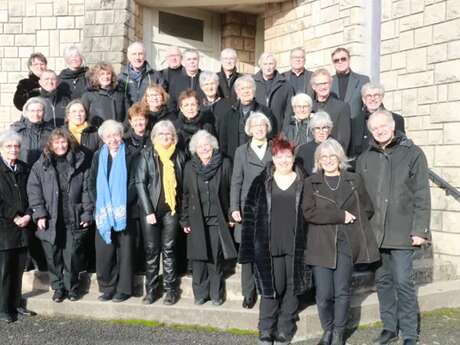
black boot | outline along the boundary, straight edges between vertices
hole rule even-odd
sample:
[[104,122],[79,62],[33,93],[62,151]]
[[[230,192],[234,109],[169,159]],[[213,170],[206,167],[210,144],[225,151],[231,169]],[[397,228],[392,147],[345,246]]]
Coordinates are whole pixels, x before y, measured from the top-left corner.
[[332,334],[332,340],[330,344],[331,345],[345,345],[344,332],[343,330],[334,330]]
[[323,334],[318,343],[316,344],[319,345],[329,345],[331,344],[332,336],[332,331],[330,330],[325,330]]

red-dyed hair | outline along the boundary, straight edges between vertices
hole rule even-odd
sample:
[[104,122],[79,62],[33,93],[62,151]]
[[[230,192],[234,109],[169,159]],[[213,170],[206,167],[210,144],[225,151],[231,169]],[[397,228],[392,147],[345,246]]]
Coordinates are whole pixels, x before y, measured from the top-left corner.
[[295,145],[287,140],[281,136],[278,136],[273,139],[272,144],[272,156],[276,156],[279,152],[284,151],[290,151],[293,155],[294,153]]

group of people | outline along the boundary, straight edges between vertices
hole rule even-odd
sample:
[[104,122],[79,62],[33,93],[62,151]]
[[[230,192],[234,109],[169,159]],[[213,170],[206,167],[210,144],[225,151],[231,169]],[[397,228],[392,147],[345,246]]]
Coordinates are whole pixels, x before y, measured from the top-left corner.
[[152,304],[162,296],[164,305],[174,305],[180,297],[179,275],[190,269],[196,306],[210,301],[216,307],[225,302],[225,272],[228,262],[236,258],[241,265],[242,308],[253,308],[260,295],[259,336],[260,344],[289,344],[295,333],[300,296],[314,286],[323,334],[317,345],[343,345],[351,295],[351,283],[354,264],[373,264],[383,328],[375,344],[389,344],[402,336],[405,345],[417,343],[417,306],[412,264],[414,249],[429,242],[430,197],[426,159],[421,149],[404,135],[404,118],[383,108],[384,88],[350,69],[350,52],[339,47],[330,54],[337,74],[332,77],[326,68],[312,72],[305,69],[305,52],[301,47],[291,50],[291,70],[279,73],[273,53],[263,53],[259,60],[260,71],[253,76],[238,74],[236,50],[228,48],[222,51],[220,73],[199,70],[199,51],[168,48],[166,69],[156,72],[145,59],[144,44],[136,41],[127,48],[128,63],[118,77],[110,64],[101,61],[88,69],[78,48],[68,47],[63,55],[68,67],[58,75],[47,67],[47,59],[38,52],[29,57],[30,76],[19,82],[13,104],[22,111],[22,118],[0,135],[0,321],[13,322],[19,314],[31,314],[21,301],[21,273],[29,266],[48,271],[55,302],[80,300],[79,272],[95,270],[100,291],[99,301],[123,302],[133,295],[133,274],[145,273],[144,304]]

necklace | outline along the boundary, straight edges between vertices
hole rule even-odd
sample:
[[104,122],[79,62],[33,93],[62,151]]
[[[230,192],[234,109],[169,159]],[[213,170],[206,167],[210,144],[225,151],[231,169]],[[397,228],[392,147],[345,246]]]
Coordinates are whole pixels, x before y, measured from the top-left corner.
[[338,181],[336,186],[334,187],[330,187],[332,186],[328,183],[327,178],[327,177],[328,176],[324,175],[324,179],[325,183],[331,191],[336,191],[339,187],[341,180],[341,175],[339,175]]

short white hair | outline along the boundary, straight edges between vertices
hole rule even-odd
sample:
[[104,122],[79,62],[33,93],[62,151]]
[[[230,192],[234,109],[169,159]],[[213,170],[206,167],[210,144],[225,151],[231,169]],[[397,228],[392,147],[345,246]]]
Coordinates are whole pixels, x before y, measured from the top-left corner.
[[270,52],[263,52],[260,56],[258,62],[259,67],[261,67],[262,64],[266,59],[271,58],[275,61],[275,66],[277,63],[277,61],[274,54]]
[[162,121],[157,122],[152,129],[151,136],[151,141],[154,142],[156,137],[161,129],[166,129],[173,135],[174,141],[176,144],[178,140],[176,129],[173,123],[169,120],[160,120]]
[[322,168],[320,162],[320,156],[323,151],[327,151],[333,155],[337,156],[339,164],[339,169],[343,171],[348,169],[350,166],[349,162],[350,160],[346,155],[344,150],[341,144],[336,140],[332,138],[328,138],[328,139],[321,143],[316,149],[314,155],[314,165],[313,172],[321,172]]
[[104,140],[104,136],[106,132],[119,133],[122,137],[124,132],[124,128],[121,123],[111,119],[109,119],[104,121],[101,125],[98,130],[98,134],[101,139]]
[[207,131],[202,129],[203,130],[199,130],[191,137],[189,145],[189,149],[192,154],[196,154],[198,144],[202,139],[206,139],[213,149],[214,150],[218,150],[219,148],[218,142],[216,138],[211,134]]
[[230,54],[235,58],[239,57],[238,56],[236,50],[232,48],[226,48],[221,51],[221,52],[220,56],[221,60],[224,54],[229,54],[230,56]]
[[44,112],[46,108],[46,101],[44,98],[40,97],[32,97],[27,100],[23,107],[23,114],[26,118],[27,116],[24,114],[29,110],[29,106],[35,104],[41,104]]
[[310,121],[309,127],[312,132],[314,128],[315,128],[323,125],[329,127],[332,131],[333,125],[333,123],[328,113],[324,111],[320,111],[313,114],[312,115]]
[[271,122],[270,121],[266,115],[260,112],[251,112],[249,116],[246,121],[244,130],[246,134],[250,137],[252,137],[251,128],[253,122],[257,120],[261,120],[265,122],[267,127],[267,134],[271,132],[272,128]]
[[63,54],[65,62],[67,63],[69,58],[73,55],[78,55],[81,59],[83,64],[84,59],[78,47],[74,46],[69,46],[64,49],[64,54]]
[[291,104],[293,107],[298,104],[303,104],[307,103],[311,109],[313,101],[312,100],[310,96],[304,93],[299,93],[297,94],[291,98]]
[[136,46],[140,46],[143,50],[145,53],[145,47],[143,43],[144,42],[138,41],[136,41],[132,43],[128,46],[127,51],[128,55],[132,49]]
[[377,110],[369,116],[367,123],[367,126],[370,131],[371,129],[371,124],[374,120],[374,119],[382,117],[383,118],[386,120],[386,123],[391,124],[394,126],[395,126],[395,121],[393,116],[392,113],[387,110],[383,109],[379,110]]
[[202,71],[200,74],[199,78],[199,82],[200,86],[201,86],[210,81],[211,81],[217,84],[217,86],[219,82],[219,78],[217,74],[213,72],[207,71]]
[[381,95],[383,97],[385,93],[385,90],[383,85],[379,83],[375,82],[369,82],[365,84],[364,84],[361,89],[361,96],[364,98],[368,91],[377,89]]
[[256,84],[252,76],[248,74],[246,74],[236,79],[234,86],[235,91],[239,89],[241,85],[241,84],[246,83],[250,84],[253,91],[255,94],[256,88]]
[[12,129],[8,129],[0,133],[0,147],[4,147],[3,146],[5,143],[13,141],[19,144],[20,146],[22,143],[22,137],[16,132]]

